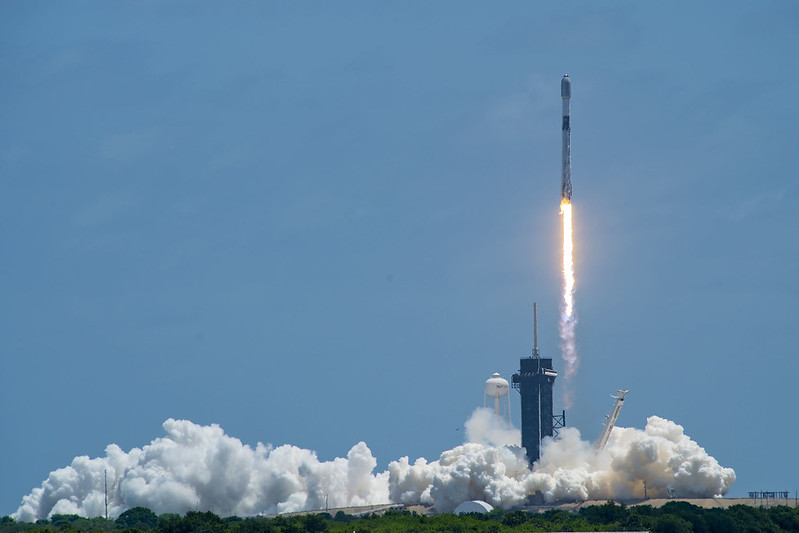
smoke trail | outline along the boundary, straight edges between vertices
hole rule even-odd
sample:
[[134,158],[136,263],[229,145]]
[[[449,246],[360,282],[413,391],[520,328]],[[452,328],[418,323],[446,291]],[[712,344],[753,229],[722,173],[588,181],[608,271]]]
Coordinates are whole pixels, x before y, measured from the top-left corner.
[[[674,423],[654,416],[648,419],[645,430],[615,427],[605,448],[599,451],[582,439],[576,428],[563,428],[557,441],[545,437],[540,460],[531,472],[521,448],[469,442],[442,453],[438,460],[429,462],[422,457],[411,464],[407,456],[390,463],[386,472],[373,473],[377,462],[364,442],[354,445],[345,458],[319,462],[314,452],[285,444],[276,448],[258,443],[255,449],[224,433],[218,425],[200,426],[189,421],[168,419],[163,425],[166,435],[127,453],[112,443],[101,458],[76,457],[71,465],[52,472],[41,486],[24,497],[14,519],[29,522],[59,514],[75,514],[90,517],[103,515],[103,470],[108,470],[110,515],[114,518],[130,507],[145,506],[158,513],[208,510],[223,516],[266,514],[325,508],[324,494],[328,494],[330,508],[393,502],[433,504],[438,512],[449,512],[465,500],[480,499],[507,510],[522,505],[530,494],[541,492],[546,501],[643,497],[643,482],[652,497],[707,497],[725,494],[736,478],[732,469],[722,467]],[[474,437],[490,443],[503,438],[506,426],[486,424],[483,409],[472,415]]]
[[562,262],[563,284],[563,299],[561,303],[561,312],[559,326],[559,331],[561,342],[561,353],[566,365],[565,376],[567,383],[564,396],[565,407],[569,409],[571,402],[571,393],[568,382],[575,374],[579,365],[575,339],[575,327],[577,320],[574,305],[575,279],[574,270],[573,251],[572,205],[568,200],[564,199],[561,204],[560,214],[562,215],[563,227],[563,252]]

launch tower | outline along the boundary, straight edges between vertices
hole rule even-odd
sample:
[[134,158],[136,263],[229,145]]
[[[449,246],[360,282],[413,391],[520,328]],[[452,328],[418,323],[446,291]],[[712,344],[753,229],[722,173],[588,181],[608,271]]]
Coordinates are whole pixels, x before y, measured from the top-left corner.
[[553,410],[553,388],[557,372],[553,369],[552,358],[541,358],[538,347],[537,330],[537,305],[534,303],[534,345],[532,356],[520,359],[520,371],[512,376],[512,387],[520,391],[521,401],[521,428],[522,432],[521,443],[525,449],[528,460],[531,465],[540,458],[540,446],[542,438],[555,436],[557,428],[565,426],[565,411],[560,416],[555,416]]

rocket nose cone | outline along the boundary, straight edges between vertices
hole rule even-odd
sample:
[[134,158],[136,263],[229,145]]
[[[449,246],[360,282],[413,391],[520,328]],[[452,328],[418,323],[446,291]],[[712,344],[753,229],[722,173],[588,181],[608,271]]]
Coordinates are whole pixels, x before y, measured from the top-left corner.
[[571,98],[571,83],[570,79],[566,73],[562,78],[561,85],[561,94],[562,98]]

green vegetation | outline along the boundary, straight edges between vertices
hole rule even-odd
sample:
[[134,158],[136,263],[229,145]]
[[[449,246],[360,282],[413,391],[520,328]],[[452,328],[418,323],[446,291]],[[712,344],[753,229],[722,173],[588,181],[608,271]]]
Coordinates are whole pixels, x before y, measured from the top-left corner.
[[335,533],[361,533],[484,532],[599,531],[651,531],[657,533],[774,533],[799,531],[799,508],[779,506],[766,509],[738,504],[727,509],[705,509],[680,501],[668,502],[662,507],[640,506],[628,507],[610,501],[602,505],[584,507],[575,513],[562,510],[552,510],[541,513],[495,510],[489,513],[456,516],[451,514],[427,516],[405,511],[389,511],[382,515],[352,516],[339,511],[333,516],[326,513],[275,517],[270,519],[260,517],[246,518],[232,517],[222,518],[210,512],[189,512],[184,516],[173,514],[157,515],[148,509],[137,507],[124,512],[115,520],[81,518],[76,515],[55,515],[49,520],[41,520],[35,523],[18,523],[8,516],[0,518],[0,533],[32,532],[37,533],[115,532],[134,533]]

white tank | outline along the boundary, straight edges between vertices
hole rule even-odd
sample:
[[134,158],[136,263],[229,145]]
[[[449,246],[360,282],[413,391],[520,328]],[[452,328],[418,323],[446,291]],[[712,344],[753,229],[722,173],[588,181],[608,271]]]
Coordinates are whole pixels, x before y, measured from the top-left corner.
[[493,397],[494,409],[495,415],[505,419],[507,423],[511,423],[510,416],[509,391],[509,385],[508,381],[501,377],[500,373],[495,373],[485,382],[484,391],[484,407],[486,407],[487,399]]
[[492,397],[501,397],[509,394],[509,385],[508,381],[502,378],[500,374],[495,372],[485,383],[485,395]]

